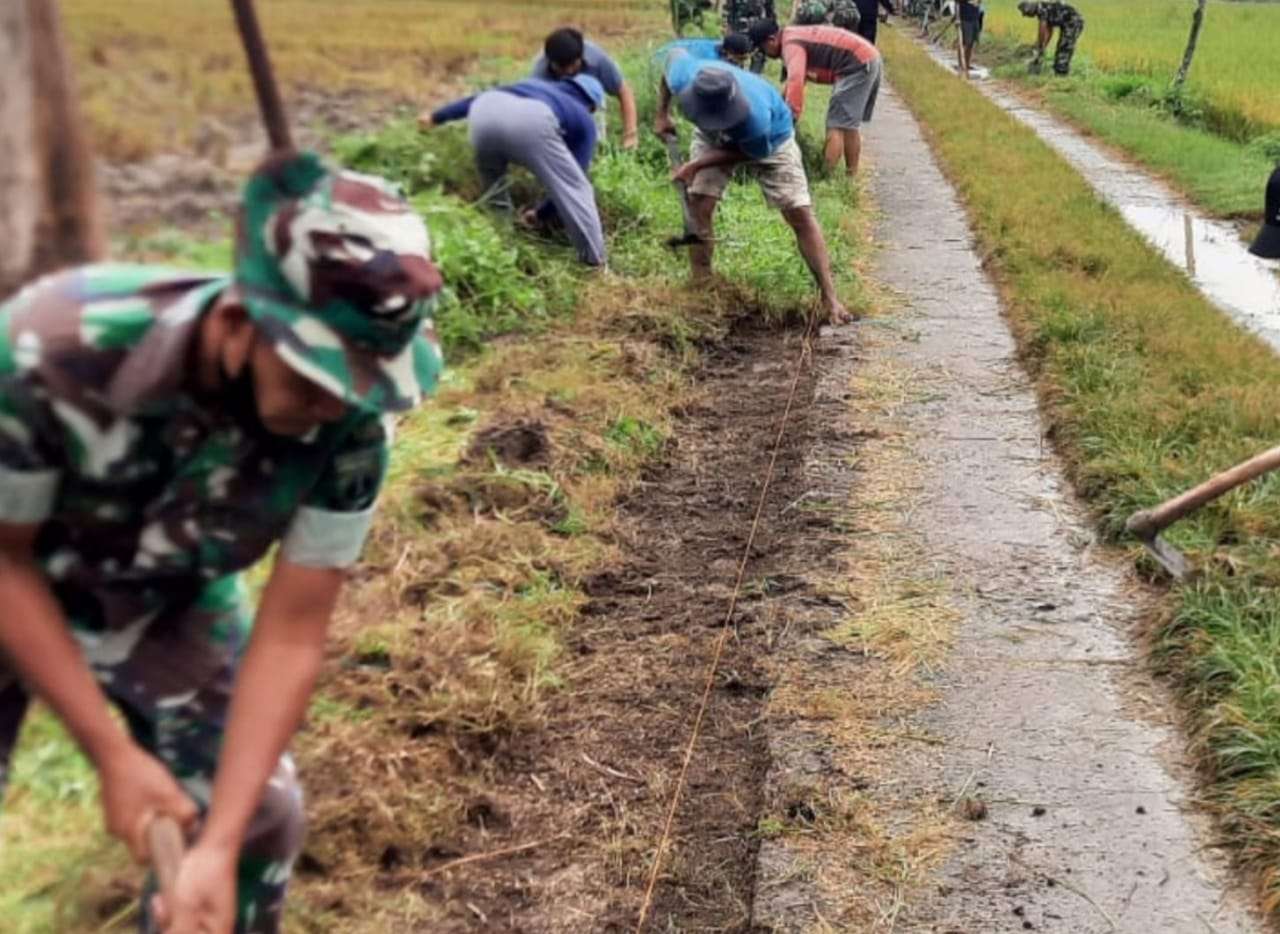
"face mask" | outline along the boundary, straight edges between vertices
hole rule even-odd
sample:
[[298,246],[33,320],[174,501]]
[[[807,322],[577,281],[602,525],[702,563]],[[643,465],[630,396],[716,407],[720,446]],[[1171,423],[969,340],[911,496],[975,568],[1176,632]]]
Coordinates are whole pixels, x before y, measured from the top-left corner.
[[218,402],[223,411],[227,413],[246,434],[260,438],[273,437],[260,420],[254,389],[254,383],[251,363],[247,359],[239,372],[234,378],[228,374],[223,363],[219,367],[221,383],[218,395]]

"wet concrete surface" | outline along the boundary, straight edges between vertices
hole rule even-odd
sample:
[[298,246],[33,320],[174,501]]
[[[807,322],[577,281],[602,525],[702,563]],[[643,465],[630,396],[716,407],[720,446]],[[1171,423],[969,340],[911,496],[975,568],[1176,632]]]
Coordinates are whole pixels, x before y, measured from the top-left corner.
[[[1209,300],[1280,351],[1280,264],[1251,255],[1233,224],[1208,218],[1161,182],[1100,148],[1074,129],[1029,104],[996,83],[976,82],[974,86],[993,102],[1032,129],[1081,173],[1088,183],[1172,263],[1185,271]],[[952,67],[944,50],[931,45],[931,55],[941,66]],[[1259,180],[1260,198],[1264,180]]]
[[890,90],[883,97],[866,144],[874,168],[870,185],[882,213],[875,235],[881,246],[870,274],[901,297],[903,319],[919,336],[888,349],[913,376],[916,401],[904,408],[905,434],[921,465],[919,500],[910,519],[923,544],[923,561],[948,578],[960,619],[950,660],[933,681],[939,697],[910,727],[933,738],[897,764],[901,785],[934,793],[941,799],[978,798],[987,805],[986,818],[966,824],[931,893],[898,913],[894,930],[941,932],[1057,931],[1084,934],[1091,932],[1248,932],[1260,930],[1241,897],[1231,892],[1200,821],[1191,810],[1179,735],[1164,715],[1170,702],[1147,678],[1130,632],[1142,610],[1143,596],[1117,560],[1096,547],[1088,519],[1073,500],[1059,463],[1043,439],[1035,395],[1018,362],[994,287],[981,270],[964,212],[899,98]]

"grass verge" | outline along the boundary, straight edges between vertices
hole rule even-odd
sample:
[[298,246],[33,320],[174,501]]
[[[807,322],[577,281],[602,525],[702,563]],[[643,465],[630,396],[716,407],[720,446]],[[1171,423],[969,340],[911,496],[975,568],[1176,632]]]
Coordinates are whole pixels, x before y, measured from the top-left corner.
[[[372,884],[389,873],[412,878],[454,855],[482,848],[492,812],[485,792],[512,737],[545,728],[549,698],[568,689],[560,660],[580,602],[582,578],[613,556],[613,504],[663,452],[674,425],[673,407],[698,391],[691,381],[703,349],[713,346],[735,317],[753,313],[793,321],[815,306],[814,289],[788,229],[751,182],[732,188],[718,217],[720,285],[708,292],[683,286],[687,260],[660,245],[681,223],[661,144],[648,136],[639,152],[626,155],[607,145],[593,172],[611,246],[611,272],[589,274],[576,265],[566,244],[534,238],[466,203],[479,190],[463,131],[452,127],[423,137],[402,121],[374,134],[338,140],[333,151],[353,166],[397,177],[430,223],[448,288],[439,323],[452,369],[435,400],[401,421],[379,519],[335,626],[328,665],[296,749],[308,789],[311,833],[291,904],[290,930],[362,932],[427,929],[447,910],[424,886]],[[7,882],[0,908],[22,934],[124,930],[132,921],[133,873],[99,828],[92,773],[46,715],[30,721],[16,762],[20,776],[0,818],[0,874]],[[842,179],[814,180],[814,194],[847,304],[858,305],[853,253],[857,195]],[[228,243],[195,243],[172,231],[122,245],[135,258],[226,268]],[[650,48],[624,59],[647,121],[654,103]],[[804,149],[812,155],[820,145],[823,101],[815,100],[805,121]],[[533,197],[531,180],[517,176],[516,198]]]
[[[1027,363],[1036,377],[1053,437],[1107,539],[1119,542],[1125,517],[1271,445],[1280,433],[1280,416],[1273,402],[1280,387],[1280,362],[1270,350],[1215,311],[1182,274],[1156,255],[1114,210],[1099,202],[1082,178],[1028,129],[936,65],[916,46],[892,31],[883,42],[894,63],[893,83],[923,124],[938,157],[967,202],[970,216],[1003,291],[1005,307]],[[1205,569],[1195,584],[1170,590],[1151,634],[1153,658],[1184,699],[1192,741],[1207,778],[1203,796],[1216,808],[1237,859],[1257,872],[1263,905],[1274,914],[1280,889],[1280,710],[1274,702],[1280,687],[1275,648],[1280,628],[1276,557],[1280,528],[1280,478],[1274,475],[1227,496],[1172,528],[1168,537]],[[1136,548],[1133,557],[1149,571]]]
[[1262,214],[1262,189],[1274,163],[1280,160],[1280,134],[1263,132],[1244,139],[1230,137],[1214,130],[1204,116],[1205,106],[1193,90],[1176,99],[1170,97],[1167,78],[1122,71],[1103,71],[1082,53],[1073,64],[1073,75],[1066,79],[1048,75],[1033,76],[1026,74],[1027,47],[998,35],[984,38],[979,57],[998,77],[1013,81],[1021,91],[1080,128],[1141,162],[1211,213],[1221,217],[1260,219]]

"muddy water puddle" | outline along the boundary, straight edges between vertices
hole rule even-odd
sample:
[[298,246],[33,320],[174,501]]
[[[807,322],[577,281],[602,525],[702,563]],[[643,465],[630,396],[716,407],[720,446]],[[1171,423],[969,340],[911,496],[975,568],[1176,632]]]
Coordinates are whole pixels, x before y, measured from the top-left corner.
[[[1109,154],[1074,130],[995,84],[984,82],[974,85],[993,102],[1032,129],[1081,173],[1090,186],[1170,261],[1185,272],[1210,301],[1280,351],[1280,264],[1250,255],[1234,225],[1206,217],[1161,182]],[[951,65],[942,49],[930,47],[933,59],[947,68]]]

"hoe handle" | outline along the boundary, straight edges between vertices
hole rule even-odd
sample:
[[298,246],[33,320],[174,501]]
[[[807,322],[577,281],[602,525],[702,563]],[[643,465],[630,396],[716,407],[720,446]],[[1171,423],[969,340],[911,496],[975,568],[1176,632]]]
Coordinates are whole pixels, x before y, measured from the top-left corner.
[[173,818],[163,815],[159,815],[152,819],[147,829],[147,836],[151,862],[158,882],[161,895],[167,900],[171,895],[185,851],[185,843],[182,831],[178,824]]
[[255,11],[251,0],[231,0],[251,73],[262,117],[272,149],[285,150],[293,148],[287,119]]
[[[687,186],[684,181],[676,180],[674,184],[680,199],[681,204],[685,236],[684,243],[701,241],[702,237],[698,232],[689,204]],[[683,164],[683,157],[680,149],[678,137],[675,132],[669,132],[661,135],[666,146],[671,167],[674,170]]]
[[1126,529],[1140,538],[1150,539],[1174,522],[1219,496],[1257,477],[1280,467],[1280,446],[1268,450],[1217,475],[1197,486],[1150,509],[1137,512],[1126,521]]

